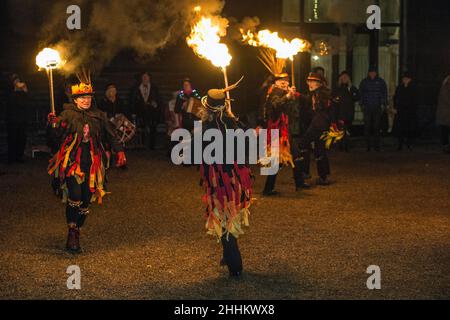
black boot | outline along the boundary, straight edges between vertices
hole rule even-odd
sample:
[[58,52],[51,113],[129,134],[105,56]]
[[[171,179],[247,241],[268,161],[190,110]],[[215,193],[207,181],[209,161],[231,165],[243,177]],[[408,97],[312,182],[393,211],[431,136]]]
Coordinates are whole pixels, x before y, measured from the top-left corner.
[[266,196],[271,196],[278,195],[278,192],[274,190],[277,176],[277,174],[273,175],[271,175],[267,176],[265,186],[263,191],[263,195]]
[[316,184],[322,186],[326,186],[330,185],[330,182],[327,176],[323,176],[325,177],[319,177],[316,182]]
[[66,245],[66,249],[71,253],[80,253],[81,249],[79,241],[80,237],[80,232],[78,228],[74,227],[69,227],[68,234],[67,242]]
[[230,276],[238,278],[241,276],[243,268],[241,255],[238,247],[237,240],[231,233],[227,235],[223,235],[221,240],[223,247],[223,259],[228,268]]

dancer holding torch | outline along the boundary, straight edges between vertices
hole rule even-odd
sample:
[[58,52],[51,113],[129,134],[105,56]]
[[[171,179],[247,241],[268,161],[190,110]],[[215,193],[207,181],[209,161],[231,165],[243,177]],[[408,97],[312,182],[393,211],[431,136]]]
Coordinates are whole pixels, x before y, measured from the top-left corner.
[[[289,86],[289,75],[283,71],[285,64],[285,60],[276,58],[273,49],[261,48],[260,60],[272,74],[274,78],[274,83],[268,90],[266,101],[264,105],[262,118],[265,120],[265,125],[269,131],[268,134],[268,141],[271,135],[270,130],[279,130],[279,162],[281,166],[285,165],[292,166],[295,184],[297,191],[307,186],[300,176],[300,169],[298,161],[299,154],[296,153],[297,148],[291,148],[291,145],[295,147],[297,145],[291,143],[291,138],[289,132],[289,119],[287,113],[288,109],[295,107],[295,100],[298,94],[294,85]],[[267,176],[263,194],[268,197],[279,194],[275,189],[277,174]],[[270,150],[270,142],[269,140],[267,149]]]
[[[203,162],[201,166],[201,179],[205,192],[203,199],[206,206],[206,226],[209,235],[214,235],[223,245],[223,257],[220,264],[227,266],[231,277],[239,278],[243,270],[242,260],[237,241],[238,237],[243,233],[243,226],[249,226],[249,209],[251,202],[251,175],[250,168],[243,164],[231,163],[226,162],[226,153],[227,147],[225,143],[223,164],[214,163],[210,164]],[[206,96],[202,98],[202,104],[204,108],[202,118],[204,130],[217,129],[223,134],[225,142],[225,135],[227,129],[238,130],[238,121],[230,111],[226,93],[238,86],[234,84],[224,89],[211,89]]]
[[[237,243],[237,237],[243,233],[242,226],[248,226],[249,209],[251,198],[251,177],[250,170],[247,166],[224,162],[224,164],[209,164],[203,163],[201,167],[202,183],[206,192],[203,198],[206,208],[206,227],[209,234],[216,236],[223,246],[223,257],[220,265],[227,265],[231,277],[240,277],[243,269],[241,255]],[[223,19],[215,18],[199,17],[198,21],[192,28],[191,33],[187,39],[187,43],[199,57],[209,60],[215,66],[222,69],[224,77],[225,89],[209,89],[207,96],[203,97],[201,101],[204,108],[202,119],[205,129],[214,128],[225,134],[226,129],[238,129],[237,120],[232,113],[231,106],[230,91],[237,87],[238,83],[228,86],[227,67],[232,59],[227,46],[221,42],[221,36],[226,35],[226,26]]]
[[66,204],[66,218],[68,226],[68,234],[66,249],[73,254],[81,252],[80,241],[80,230],[84,223],[89,212],[90,202],[96,200],[101,203],[103,197],[106,193],[104,189],[105,179],[105,150],[103,146],[103,139],[106,139],[118,156],[117,166],[123,166],[127,163],[122,145],[118,141],[113,128],[104,113],[95,107],[91,106],[94,92],[89,77],[85,73],[82,79],[80,76],[80,83],[72,87],[72,98],[74,103],[66,108],[58,117],[52,112],[48,117],[50,125],[53,129],[53,134],[60,139],[61,143],[59,150],[50,161],[48,173],[59,179]]

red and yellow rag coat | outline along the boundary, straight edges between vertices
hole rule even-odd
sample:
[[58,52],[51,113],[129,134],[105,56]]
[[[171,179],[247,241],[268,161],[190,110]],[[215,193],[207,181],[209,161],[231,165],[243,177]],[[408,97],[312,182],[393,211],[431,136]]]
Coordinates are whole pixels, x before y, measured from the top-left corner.
[[268,156],[270,156],[271,136],[271,131],[277,129],[279,130],[279,161],[280,165],[290,165],[294,168],[294,164],[291,152],[291,148],[289,138],[289,118],[286,112],[288,107],[292,101],[292,100],[288,98],[286,91],[274,86],[269,89],[268,95],[265,106],[268,132],[267,133],[267,148]]
[[104,188],[106,176],[105,171],[106,154],[105,154],[104,143],[109,143],[116,152],[123,151],[123,147],[119,142],[115,133],[113,125],[109,121],[105,113],[94,107],[87,110],[82,110],[71,104],[69,104],[56,120],[52,133],[61,143],[60,147],[49,162],[48,173],[59,179],[63,194],[67,197],[66,179],[74,176],[79,184],[88,181],[90,190],[93,195],[92,201],[96,200],[101,204],[103,196],[107,193]]

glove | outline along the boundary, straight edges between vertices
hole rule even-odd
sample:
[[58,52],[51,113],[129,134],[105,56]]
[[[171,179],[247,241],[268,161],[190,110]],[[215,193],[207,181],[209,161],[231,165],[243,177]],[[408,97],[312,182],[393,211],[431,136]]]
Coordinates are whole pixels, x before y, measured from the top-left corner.
[[49,125],[50,124],[55,124],[57,121],[57,117],[55,113],[49,113],[47,117]]
[[117,153],[117,161],[116,165],[117,167],[121,167],[125,166],[127,161],[125,155],[126,154],[122,151]]

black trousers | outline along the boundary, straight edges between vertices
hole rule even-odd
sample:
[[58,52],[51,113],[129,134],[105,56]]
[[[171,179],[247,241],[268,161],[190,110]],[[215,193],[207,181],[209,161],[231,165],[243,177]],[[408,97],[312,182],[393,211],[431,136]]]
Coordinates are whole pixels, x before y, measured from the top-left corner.
[[[304,180],[302,176],[301,163],[301,159],[300,161],[301,156],[299,147],[300,137],[294,136],[291,140],[291,153],[294,161],[293,176],[296,187],[301,186]],[[267,176],[265,185],[264,189],[264,193],[270,192],[274,190],[278,173],[276,174]],[[280,171],[282,167],[280,164]],[[309,169],[309,163],[308,166]]]
[[157,127],[159,123],[159,115],[156,113],[146,116],[145,123],[145,140],[150,150],[152,150],[155,148],[157,135]]
[[348,133],[351,126],[352,125],[348,125],[346,123],[342,129],[344,130],[344,136],[340,142],[339,145],[340,151],[342,151],[349,152],[350,148],[350,144],[349,137]]
[[300,139],[299,145],[300,153],[300,167],[302,174],[300,176],[302,180],[305,176],[309,174],[310,160],[311,154],[313,154],[315,158],[317,166],[318,175],[322,178],[326,178],[330,173],[330,165],[325,143],[321,138],[324,130],[318,128],[310,127],[306,132]]
[[450,126],[440,126],[441,132],[441,142],[443,146],[448,146],[449,144]]
[[243,268],[242,259],[241,254],[238,247],[237,240],[232,234],[228,234],[228,236],[224,234],[221,239],[222,244],[223,248],[223,258],[228,268],[230,273],[242,272]]
[[376,149],[380,147],[381,122],[382,114],[382,109],[380,105],[376,107],[365,107],[364,114],[364,131],[366,139],[367,144],[367,148],[370,149],[372,145],[372,136],[371,132],[373,129],[373,143]]
[[27,137],[26,128],[28,127],[24,124],[7,124],[7,132],[8,138],[7,136],[8,148],[8,162],[13,162],[22,160],[23,158],[26,145]]
[[[85,174],[85,181],[79,185],[75,177],[69,177],[66,182],[68,189],[68,201],[66,205],[66,219],[68,225],[75,225],[79,228],[83,227],[86,217],[89,212],[90,201],[92,196],[89,186],[89,174]],[[88,170],[83,171],[88,173]]]

